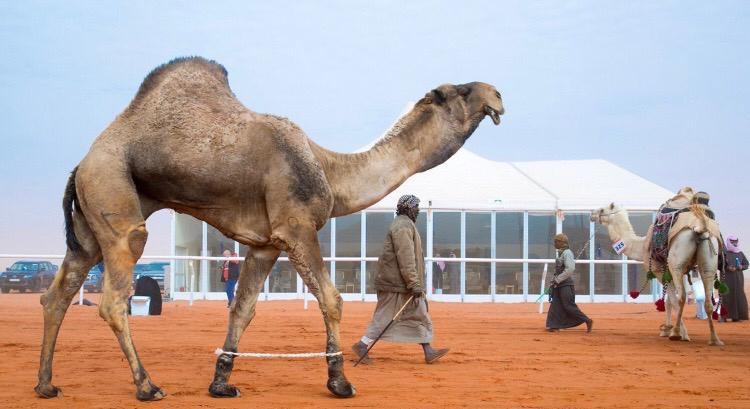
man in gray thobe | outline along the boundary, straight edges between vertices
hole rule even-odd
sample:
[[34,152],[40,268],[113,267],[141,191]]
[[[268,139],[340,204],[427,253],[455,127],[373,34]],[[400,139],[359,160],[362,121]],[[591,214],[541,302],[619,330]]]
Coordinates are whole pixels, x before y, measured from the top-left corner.
[[587,327],[587,333],[592,331],[593,321],[582,312],[575,303],[575,291],[574,286],[575,274],[575,259],[572,251],[570,250],[568,237],[564,234],[559,234],[554,237],[554,244],[560,255],[556,258],[556,270],[551,285],[551,304],[547,316],[546,327],[547,331],[555,332],[560,329],[571,328],[579,325],[585,323]]
[[[405,195],[400,198],[397,206],[396,217],[390,227],[384,243],[383,252],[378,261],[378,268],[374,281],[378,300],[376,308],[365,335],[352,347],[358,358],[362,358],[367,353],[367,349],[386,327],[400,308],[406,303],[410,296],[415,297],[380,339],[386,341],[406,343],[417,343],[422,346],[426,363],[433,363],[448,353],[449,349],[433,349],[430,343],[433,336],[432,324],[424,294],[425,282],[424,269],[425,265],[420,236],[415,224],[419,210],[419,199],[412,195]],[[367,363],[370,357],[365,357],[362,362]]]

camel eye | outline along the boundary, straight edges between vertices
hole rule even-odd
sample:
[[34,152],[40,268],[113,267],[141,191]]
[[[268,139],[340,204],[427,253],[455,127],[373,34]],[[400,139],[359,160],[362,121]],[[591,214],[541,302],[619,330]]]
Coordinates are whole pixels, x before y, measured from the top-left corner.
[[495,91],[495,95],[500,99],[501,99],[501,94],[497,91]]

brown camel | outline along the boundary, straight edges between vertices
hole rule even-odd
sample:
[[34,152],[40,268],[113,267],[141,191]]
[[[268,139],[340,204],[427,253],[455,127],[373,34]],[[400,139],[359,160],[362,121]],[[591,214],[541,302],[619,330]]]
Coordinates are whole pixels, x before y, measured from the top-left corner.
[[[341,352],[339,334],[343,300],[331,282],[320,253],[317,232],[329,218],[353,213],[372,205],[404,182],[409,176],[443,163],[462,146],[486,115],[497,125],[504,110],[500,94],[491,85],[475,82],[462,85],[442,85],[425,95],[390,131],[367,152],[341,155],[314,144],[297,125],[284,118],[251,112],[238,101],[229,86],[225,68],[215,62],[195,57],[177,59],[155,69],[146,77],[130,105],[102,132],[68,180],[63,200],[68,248],[63,264],[48,291],[41,297],[44,313],[44,332],[36,394],[50,399],[61,392],[51,384],[53,354],[58,331],[70,302],[94,264],[104,259],[106,280],[99,313],[112,329],[131,367],[138,400],[159,400],[166,394],[152,383],[137,354],[128,328],[127,299],[131,284],[133,266],[142,254],[147,237],[145,219],[159,209],[170,208],[209,223],[227,236],[251,247],[242,266],[236,296],[230,308],[228,331],[222,350],[236,352],[240,337],[254,316],[256,301],[265,280],[281,251],[286,251],[300,276],[319,302],[327,333],[326,352]],[[228,384],[234,357],[224,353],[217,358],[215,375],[208,392],[217,397],[240,396],[237,388]],[[352,397],[356,392],[343,373],[343,356],[328,356],[328,389],[338,397]]]

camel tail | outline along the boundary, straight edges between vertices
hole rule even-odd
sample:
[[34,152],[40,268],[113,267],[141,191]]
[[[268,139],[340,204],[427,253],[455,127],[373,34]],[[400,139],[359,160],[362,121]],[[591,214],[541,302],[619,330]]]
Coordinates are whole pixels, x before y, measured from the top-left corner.
[[73,222],[73,215],[74,207],[80,209],[77,196],[75,182],[75,178],[78,167],[74,168],[69,177],[65,190],[63,201],[63,206],[65,225],[66,244],[69,250],[75,253],[82,251],[82,247],[75,234]]

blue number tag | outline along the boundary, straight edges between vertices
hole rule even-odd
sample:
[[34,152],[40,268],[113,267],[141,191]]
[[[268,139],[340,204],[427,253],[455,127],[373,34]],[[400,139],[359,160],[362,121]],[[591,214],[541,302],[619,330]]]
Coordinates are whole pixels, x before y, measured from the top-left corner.
[[612,247],[617,254],[620,255],[624,252],[625,247],[625,243],[621,240],[617,241],[618,242],[613,243]]

